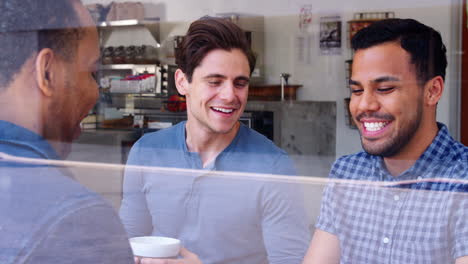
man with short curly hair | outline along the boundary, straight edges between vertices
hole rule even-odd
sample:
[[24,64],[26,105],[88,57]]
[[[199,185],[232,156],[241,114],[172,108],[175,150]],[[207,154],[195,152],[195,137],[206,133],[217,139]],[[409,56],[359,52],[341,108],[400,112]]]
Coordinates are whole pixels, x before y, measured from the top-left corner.
[[468,158],[468,148],[451,137],[446,126],[436,121],[436,109],[444,88],[445,70],[447,65],[446,50],[440,34],[432,28],[412,19],[389,19],[376,22],[358,32],[352,39],[352,46],[355,52],[353,60],[351,77],[349,82],[351,90],[350,112],[360,132],[363,151],[339,158],[334,164],[330,173],[331,182],[325,190],[315,232],[304,264],[321,263],[468,263]]

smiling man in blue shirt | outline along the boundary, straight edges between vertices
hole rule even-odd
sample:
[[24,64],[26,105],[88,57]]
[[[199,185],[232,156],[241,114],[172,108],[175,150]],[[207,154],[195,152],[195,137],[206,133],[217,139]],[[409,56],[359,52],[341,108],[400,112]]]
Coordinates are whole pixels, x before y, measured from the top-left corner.
[[333,166],[330,175],[333,180],[325,190],[316,230],[304,263],[435,263],[468,263],[468,198],[467,194],[468,166],[468,148],[453,139],[449,134],[446,126],[436,122],[436,108],[444,89],[445,70],[447,65],[446,50],[439,33],[429,27],[411,19],[389,19],[375,23],[357,33],[352,40],[352,46],[355,51],[350,82],[351,92],[350,111],[359,130],[364,151],[339,158]]
[[177,63],[179,67],[175,75],[178,92],[187,97],[187,120],[168,129],[147,135],[137,142],[130,153],[128,165],[155,166],[198,170],[188,174],[177,170],[172,173],[155,173],[150,170],[127,168],[124,181],[124,194],[120,214],[129,236],[158,235],[178,238],[187,249],[197,254],[204,264],[219,263],[227,264],[300,263],[305,253],[310,236],[301,196],[293,184],[236,176],[216,175],[218,171],[292,175],[296,172],[287,154],[262,135],[240,123],[239,119],[246,105],[250,76],[254,68],[255,60],[244,33],[238,26],[224,19],[203,18],[192,23],[177,53]]

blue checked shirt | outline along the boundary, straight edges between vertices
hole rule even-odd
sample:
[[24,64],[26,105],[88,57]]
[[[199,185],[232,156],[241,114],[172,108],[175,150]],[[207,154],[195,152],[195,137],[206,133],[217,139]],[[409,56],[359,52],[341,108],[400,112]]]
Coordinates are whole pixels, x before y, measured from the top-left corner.
[[468,148],[457,142],[450,136],[446,127],[439,123],[439,132],[433,142],[412,167],[397,177],[391,176],[385,167],[382,157],[371,155],[361,152],[338,159],[333,166],[330,175],[332,179],[325,190],[318,221],[317,228],[337,236],[340,242],[341,257],[339,263],[430,263],[439,264],[454,263],[457,258],[468,255]]

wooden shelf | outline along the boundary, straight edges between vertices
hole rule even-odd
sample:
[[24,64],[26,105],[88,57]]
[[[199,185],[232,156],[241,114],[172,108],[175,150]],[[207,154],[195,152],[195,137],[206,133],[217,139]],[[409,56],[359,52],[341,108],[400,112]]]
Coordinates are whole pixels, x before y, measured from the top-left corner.
[[[254,85],[249,87],[249,100],[270,101],[281,101],[281,85],[272,84],[270,85]],[[303,85],[285,85],[284,90],[284,94],[285,100],[296,100],[296,94],[297,90]]]

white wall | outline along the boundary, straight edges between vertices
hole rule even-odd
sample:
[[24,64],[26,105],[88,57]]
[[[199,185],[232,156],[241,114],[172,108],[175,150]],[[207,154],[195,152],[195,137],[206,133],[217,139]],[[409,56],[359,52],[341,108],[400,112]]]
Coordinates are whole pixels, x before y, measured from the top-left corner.
[[[142,2],[151,4],[147,11],[148,15],[156,15],[166,22],[185,22],[175,30],[182,33],[189,22],[204,15],[213,15],[217,13],[230,12],[246,13],[265,16],[265,69],[266,81],[270,83],[279,83],[279,74],[285,71],[292,74],[290,83],[302,84],[303,88],[298,90],[298,100],[328,101],[337,101],[337,136],[336,155],[339,156],[360,150],[360,144],[357,131],[348,128],[345,124],[343,99],[349,95],[345,82],[345,66],[344,61],[351,57],[347,42],[343,43],[343,54],[338,56],[318,56],[318,24],[320,16],[331,14],[340,14],[343,19],[343,40],[346,40],[346,21],[351,20],[353,12],[378,11],[394,11],[397,17],[404,18],[413,18],[433,27],[441,33],[447,47],[449,61],[458,61],[459,51],[457,50],[459,38],[459,32],[455,30],[452,17],[454,8],[453,3],[460,0],[350,0],[346,1],[338,0],[254,0],[155,0]],[[438,110],[438,120],[447,124],[452,133],[457,131],[459,122],[457,108],[459,81],[452,76],[457,76],[458,72],[454,63],[450,64],[447,74],[446,89]],[[295,40],[300,33],[298,27],[298,14],[300,7],[305,4],[312,4],[313,14],[313,23],[310,33],[313,37],[316,45],[312,47],[313,60],[310,65],[300,64],[295,58],[296,51]],[[108,4],[112,0],[83,0],[84,3],[99,3]],[[170,32],[163,32],[162,35],[166,35]]]

